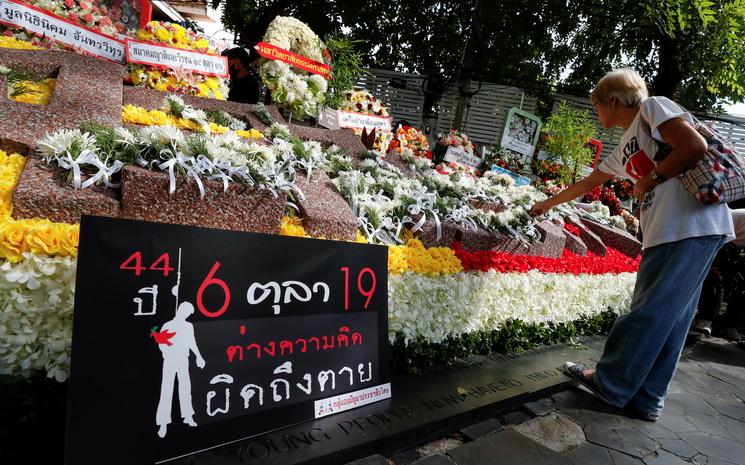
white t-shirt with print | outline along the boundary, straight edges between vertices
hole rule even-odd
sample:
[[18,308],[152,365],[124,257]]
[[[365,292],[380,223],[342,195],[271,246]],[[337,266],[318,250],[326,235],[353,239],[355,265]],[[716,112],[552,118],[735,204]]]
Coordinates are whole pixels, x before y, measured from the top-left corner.
[[[657,186],[646,195],[641,206],[640,223],[643,235],[643,247],[645,248],[693,237],[712,235],[727,235],[729,240],[734,239],[732,218],[726,204],[703,205],[688,193],[676,176]],[[665,97],[651,97],[644,101],[639,112],[628,129],[624,133],[618,146],[597,168],[604,173],[628,179],[634,182],[651,172],[656,166],[654,159],[662,140],[658,129],[661,124],[671,119],[679,117],[690,123],[694,120],[692,116],[682,108]]]

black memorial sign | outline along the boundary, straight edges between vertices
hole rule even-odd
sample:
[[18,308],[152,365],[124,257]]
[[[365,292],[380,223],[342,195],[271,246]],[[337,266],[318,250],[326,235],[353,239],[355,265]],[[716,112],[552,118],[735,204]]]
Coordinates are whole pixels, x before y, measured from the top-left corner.
[[94,217],[82,218],[76,289],[66,455],[66,464],[124,464],[157,463],[286,426],[357,407],[390,397],[390,380],[387,350],[387,252],[385,247],[207,229]]

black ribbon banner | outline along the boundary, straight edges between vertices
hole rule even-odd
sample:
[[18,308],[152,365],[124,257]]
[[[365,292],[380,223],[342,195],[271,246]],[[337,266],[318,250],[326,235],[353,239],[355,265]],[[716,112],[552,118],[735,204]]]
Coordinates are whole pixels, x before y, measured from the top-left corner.
[[82,218],[75,300],[66,457],[66,464],[132,464],[161,462],[286,426],[391,397],[387,347],[387,251],[385,247],[227,231],[95,217]]

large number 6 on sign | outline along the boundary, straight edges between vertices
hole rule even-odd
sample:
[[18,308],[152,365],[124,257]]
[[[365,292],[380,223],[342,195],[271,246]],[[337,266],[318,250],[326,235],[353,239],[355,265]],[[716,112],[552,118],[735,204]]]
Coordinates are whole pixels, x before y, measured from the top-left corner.
[[[367,266],[358,272],[357,283],[359,293],[366,298],[366,300],[363,306],[366,310],[376,290],[377,282],[376,275],[372,269]],[[344,274],[344,310],[349,310],[349,267],[341,267],[341,270]],[[363,277],[368,273],[372,279],[369,288],[366,290],[363,286]]]
[[[197,293],[197,306],[202,314],[208,317],[215,318],[220,316],[227,310],[231,297],[228,285],[223,280],[213,277],[221,265],[219,262],[215,262],[215,263],[205,279],[200,286]],[[216,311],[212,312],[206,309],[203,302],[204,291],[211,285],[216,285],[220,287],[224,294],[224,300],[222,306]]]

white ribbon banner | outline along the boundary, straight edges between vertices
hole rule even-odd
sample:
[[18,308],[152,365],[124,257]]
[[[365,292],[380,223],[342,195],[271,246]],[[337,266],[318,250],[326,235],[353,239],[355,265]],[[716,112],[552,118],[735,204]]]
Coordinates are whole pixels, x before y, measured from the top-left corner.
[[339,111],[338,116],[339,126],[343,128],[353,128],[362,129],[366,128],[370,129],[372,128],[380,130],[391,131],[391,118],[370,115],[366,115],[353,112]]
[[391,118],[371,115],[366,115],[358,113],[331,109],[327,107],[323,107],[319,115],[319,124],[330,129],[337,130],[341,128],[345,128],[364,129],[364,128],[391,131]]
[[125,53],[124,42],[70,21],[34,6],[23,3],[16,0],[0,0],[0,23],[13,27],[19,27],[40,36],[44,36],[99,57],[123,64],[125,60]]
[[152,66],[188,70],[199,74],[223,77],[228,77],[228,69],[227,58],[219,55],[213,55],[129,39],[126,39],[126,54],[127,62]]
[[465,151],[462,147],[449,146],[444,157],[445,161],[457,163],[475,168],[479,168],[482,162],[482,159]]

